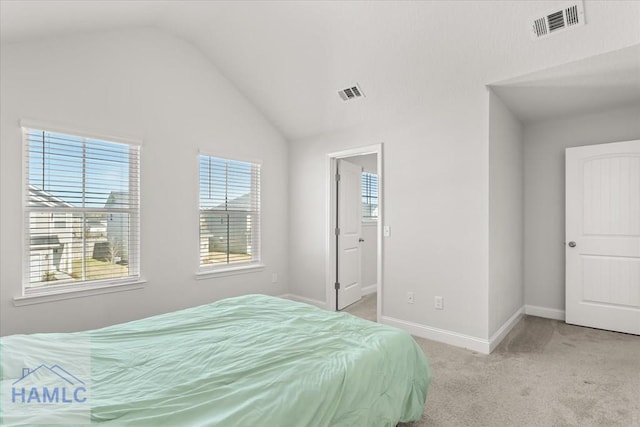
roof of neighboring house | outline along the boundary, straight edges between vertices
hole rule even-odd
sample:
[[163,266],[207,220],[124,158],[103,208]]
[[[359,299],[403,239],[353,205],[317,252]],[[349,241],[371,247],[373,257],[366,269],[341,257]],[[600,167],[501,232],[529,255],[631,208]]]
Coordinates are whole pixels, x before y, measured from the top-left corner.
[[[251,195],[252,194],[248,193],[230,200],[226,204],[226,210],[240,210],[242,211],[251,210]],[[220,208],[225,208],[225,203],[219,205]]]
[[219,204],[213,207],[209,207],[203,208],[203,210],[220,211],[238,211],[243,212],[252,210],[252,206],[251,193],[246,193],[246,194],[239,196],[235,198]]
[[[248,193],[230,200],[226,203],[222,203],[212,208],[205,209],[205,211],[210,211],[217,214],[222,213],[233,215],[246,215],[247,211],[251,211],[251,194]],[[219,222],[219,217],[215,217],[210,214],[200,218],[201,223],[205,225],[201,231],[206,236],[214,234],[214,230],[221,225]]]
[[43,249],[58,248],[62,246],[58,236],[56,235],[38,235],[30,237],[30,249],[32,250]]
[[42,207],[73,207],[73,205],[65,201],[60,198],[55,196],[48,192],[40,189],[33,185],[29,185],[29,203],[31,206]]
[[128,206],[129,202],[129,193],[121,191],[111,191],[105,203],[105,207],[118,207],[120,208]]

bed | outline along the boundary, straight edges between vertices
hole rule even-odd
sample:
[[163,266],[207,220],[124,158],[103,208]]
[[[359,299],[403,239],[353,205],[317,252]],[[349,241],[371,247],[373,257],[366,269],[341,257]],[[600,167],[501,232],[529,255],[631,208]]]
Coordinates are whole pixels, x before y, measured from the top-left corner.
[[[37,423],[48,408],[36,401],[29,401],[29,384],[24,393],[17,387],[31,379],[40,392],[45,377],[31,378],[44,373],[50,377],[58,375],[82,388],[77,401],[67,405],[50,401],[48,407],[78,407],[94,423],[129,425],[214,426],[394,426],[399,422],[419,420],[423,412],[430,375],[428,363],[422,351],[409,334],[395,328],[367,321],[345,313],[333,313],[306,304],[264,295],[248,295],[95,330],[72,333],[55,333],[7,336],[1,339],[2,397],[2,416],[5,423]],[[82,363],[71,361],[84,355],[89,360],[83,374]]]

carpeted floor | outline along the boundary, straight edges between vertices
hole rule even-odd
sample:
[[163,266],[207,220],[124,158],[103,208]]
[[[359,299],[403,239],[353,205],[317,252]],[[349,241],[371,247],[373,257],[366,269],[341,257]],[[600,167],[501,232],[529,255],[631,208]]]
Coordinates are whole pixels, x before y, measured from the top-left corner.
[[[433,376],[423,416],[419,422],[399,425],[404,427],[437,426],[640,426],[640,336],[617,333],[570,325],[557,321],[529,316],[525,316],[492,354],[486,355],[420,338],[415,338],[429,359]],[[376,295],[372,294],[346,309],[349,313],[371,320],[375,319]]]

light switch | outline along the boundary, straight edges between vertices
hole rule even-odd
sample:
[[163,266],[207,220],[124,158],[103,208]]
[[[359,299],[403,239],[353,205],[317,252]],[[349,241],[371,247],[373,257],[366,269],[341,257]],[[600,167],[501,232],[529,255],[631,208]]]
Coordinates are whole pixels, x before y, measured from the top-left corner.
[[383,228],[383,233],[384,237],[390,237],[390,226],[386,225]]

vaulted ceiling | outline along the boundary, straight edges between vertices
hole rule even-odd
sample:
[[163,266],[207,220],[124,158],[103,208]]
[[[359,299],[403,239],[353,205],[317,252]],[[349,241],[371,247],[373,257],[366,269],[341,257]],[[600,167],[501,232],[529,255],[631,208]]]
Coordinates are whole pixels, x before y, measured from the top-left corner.
[[[378,121],[419,109],[421,104],[446,99],[448,93],[468,87],[496,83],[500,86],[521,87],[526,84],[514,77],[582,60],[573,67],[579,70],[590,67],[601,76],[583,79],[582,88],[609,87],[623,75],[625,88],[616,87],[621,98],[609,97],[607,103],[640,101],[640,80],[635,77],[640,67],[640,51],[631,49],[617,60],[625,70],[612,70],[602,65],[603,60],[585,59],[621,48],[640,44],[640,2],[608,1],[586,1],[587,25],[541,40],[533,41],[529,34],[529,21],[567,2],[548,1],[312,2],[272,1],[217,2],[208,1],[1,1],[1,44],[14,43],[56,36],[78,36],[84,33],[136,27],[155,27],[183,38],[195,46],[291,141],[370,121]],[[336,91],[358,82],[367,97],[354,101],[342,102]],[[525,96],[512,96],[512,108],[526,119],[538,117],[539,110],[527,112]],[[571,85],[571,75],[563,82],[556,79],[554,84]],[[506,98],[515,91],[501,93]]]

